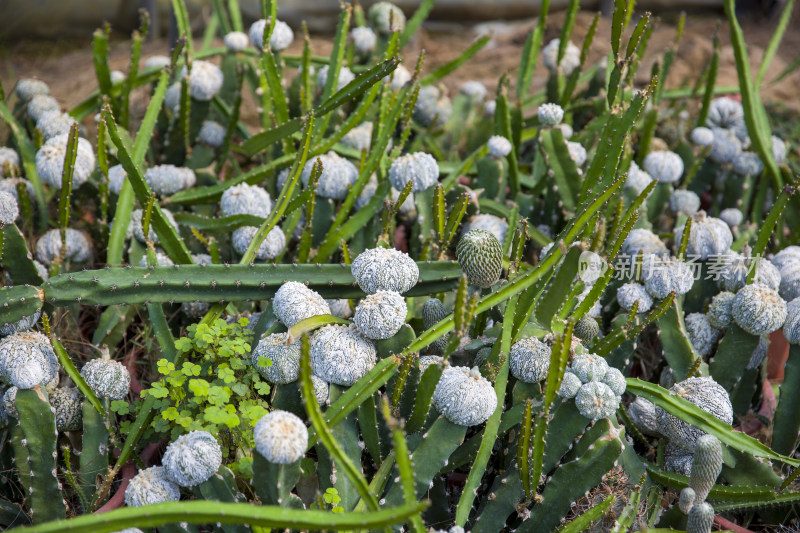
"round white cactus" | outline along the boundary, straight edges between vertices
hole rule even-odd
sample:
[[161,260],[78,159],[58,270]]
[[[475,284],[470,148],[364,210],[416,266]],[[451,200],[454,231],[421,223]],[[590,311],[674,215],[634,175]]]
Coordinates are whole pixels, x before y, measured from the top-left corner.
[[490,137],[487,143],[489,154],[496,159],[501,159],[506,157],[512,152],[512,146],[510,141],[503,136],[495,135]]
[[773,156],[777,164],[782,164],[786,161],[787,149],[785,141],[774,135],[772,135],[771,140],[771,145]]
[[[670,392],[679,396],[729,425],[733,419],[733,409],[727,391],[710,377],[693,377],[675,384],[670,388]],[[706,433],[694,427],[656,406],[656,413],[659,432],[668,438],[675,445],[683,448],[691,453],[698,438]]]
[[488,92],[485,85],[482,82],[474,80],[468,80],[461,85],[459,92],[470,99],[474,103],[479,103],[483,102]]
[[245,50],[250,44],[249,36],[243,32],[237,31],[233,31],[226,34],[223,39],[225,45],[230,51],[237,52]]
[[630,405],[628,409],[628,414],[635,426],[643,433],[655,436],[660,435],[657,419],[656,406],[650,401],[638,396]]
[[576,166],[580,167],[586,162],[587,158],[587,151],[581,144],[577,142],[567,141],[567,147],[569,154],[570,158],[575,162]]
[[453,424],[464,426],[475,426],[483,423],[492,415],[497,407],[497,398],[492,384],[482,376],[476,367],[472,368],[454,366],[445,368],[433,394],[433,406]]
[[65,135],[69,133],[72,125],[77,123],[70,115],[60,111],[49,111],[40,115],[36,123],[36,127],[42,132],[42,137],[46,140],[61,135]]
[[724,291],[713,297],[708,309],[707,315],[710,325],[718,329],[723,329],[729,326],[733,320],[732,307],[735,296],[732,292]]
[[201,142],[213,148],[217,148],[221,147],[224,141],[226,133],[226,128],[216,121],[206,120],[202,124],[197,138]]
[[654,299],[663,299],[673,292],[679,295],[688,293],[692,288],[694,281],[694,273],[691,267],[685,262],[668,258],[661,259],[656,258],[652,260],[644,260],[642,267],[642,278],[647,291]]
[[[87,261],[91,258],[92,249],[88,239],[83,232],[70,228],[66,228],[66,252],[63,259],[80,263]],[[59,229],[50,229],[37,241],[36,248],[36,253],[37,259],[46,265],[50,265],[54,261],[60,256],[63,243]]]
[[368,11],[368,19],[377,32],[383,35],[388,35],[394,32],[402,31],[405,27],[406,22],[406,18],[402,10],[392,3],[385,1],[381,1],[372,5]]
[[301,459],[305,454],[308,443],[308,431],[302,420],[295,415],[287,411],[275,410],[265,415],[256,423],[253,433],[256,449],[267,461],[277,464],[291,464]]
[[706,121],[706,127],[713,128],[732,130],[739,139],[743,140],[747,138],[747,131],[744,119],[744,111],[741,103],[727,97],[718,97],[711,101]]
[[642,284],[633,282],[620,286],[617,291],[616,297],[620,307],[626,311],[630,311],[637,302],[638,304],[637,313],[643,313],[647,312],[652,308],[653,302],[652,297],[648,294],[646,289]]
[[390,84],[391,89],[395,91],[405,86],[413,78],[410,72],[404,65],[400,64],[392,73],[384,78],[384,81]]
[[753,335],[761,335],[770,333],[782,327],[787,317],[787,308],[786,303],[774,289],[762,284],[752,284],[740,289],[735,298],[732,305],[732,316],[737,325],[747,332]]
[[277,318],[285,325],[290,328],[297,323],[310,317],[327,314],[331,314],[329,307],[323,298],[315,291],[298,282],[290,281],[284,283],[276,293],[273,302],[273,310]]
[[[342,89],[355,79],[355,75],[347,66],[342,66],[340,69],[336,84],[335,90],[338,91]],[[327,83],[327,79],[329,71],[329,66],[325,65],[317,72],[317,83],[320,88],[324,88]]]
[[[286,244],[285,236],[280,227],[275,226],[267,235],[261,243],[256,251],[255,258],[259,260],[269,260],[274,259],[279,256],[284,249]],[[247,251],[259,228],[252,226],[243,226],[234,230],[231,238],[233,247],[239,254],[243,254]]]
[[37,95],[48,95],[50,91],[48,85],[44,82],[40,80],[31,78],[23,78],[18,81],[14,89],[15,92],[20,99],[24,101],[28,101]]
[[163,467],[168,478],[177,485],[183,487],[193,487],[206,481],[217,472],[222,463],[222,450],[214,436],[207,432],[197,430],[180,436],[167,447],[162,460]]
[[648,154],[645,158],[643,164],[645,171],[655,179],[662,183],[673,183],[679,180],[683,174],[684,168],[683,161],[678,154],[670,151],[662,150],[657,150]]
[[512,346],[509,355],[509,368],[513,376],[522,381],[528,383],[535,383],[544,380],[547,376],[549,369],[552,350],[550,346],[535,337],[530,337],[516,342]]
[[194,171],[188,168],[166,164],[164,165],[157,165],[146,170],[144,178],[154,193],[160,196],[166,196],[174,194],[178,191],[195,186],[196,178]]
[[704,147],[711,146],[714,141],[714,134],[712,130],[706,127],[701,126],[693,129],[690,136],[693,143],[699,146]]
[[722,334],[722,331],[714,327],[711,323],[707,315],[702,313],[690,313],[685,316],[684,320],[688,337],[694,350],[701,356],[706,356],[710,354]]
[[449,98],[442,90],[431,84],[420,89],[412,114],[413,119],[422,126],[426,128],[445,124],[449,119],[452,113],[452,104]]
[[660,255],[667,252],[666,246],[660,238],[651,231],[644,228],[638,228],[632,230],[625,239],[622,246],[621,251],[624,255],[632,256],[636,256],[640,253],[646,256],[652,254]]
[[128,507],[138,507],[172,501],[178,501],[180,498],[180,490],[178,486],[168,478],[164,467],[154,466],[141,471],[132,478],[125,491],[125,502]]
[[322,406],[326,404],[328,400],[329,396],[329,386],[327,382],[320,378],[312,374],[311,379],[314,389],[315,396],[317,401],[318,405]]
[[344,386],[351,386],[375,366],[377,356],[375,346],[370,340],[363,337],[352,327],[337,325],[329,325],[317,330],[311,340],[310,352],[311,364],[313,373],[327,382]]
[[[7,336],[22,332],[29,330],[37,323],[41,316],[41,310],[34,312],[34,314],[25,316],[14,322],[9,322],[0,324],[0,336]],[[40,276],[44,281],[48,280],[47,276],[42,276],[40,271]],[[36,262],[38,266],[41,263]],[[39,270],[37,266],[37,271]]]
[[77,388],[74,387],[56,388],[49,396],[49,401],[55,413],[56,427],[58,431],[77,431],[82,429],[82,397]]
[[429,154],[422,152],[417,152],[402,156],[393,161],[388,174],[389,179],[393,187],[398,190],[402,190],[409,181],[413,183],[412,188],[412,192],[421,192],[437,184],[439,173],[439,169],[438,164],[435,158]]
[[[141,209],[132,210],[131,217],[130,226],[133,236],[140,242],[144,244],[149,240],[156,244],[156,245],[160,243],[160,239],[155,231],[153,223],[153,217],[151,214],[151,220],[147,238],[145,238],[143,224],[144,211]],[[168,223],[174,227],[177,232],[178,225],[169,209],[161,209]]]
[[[196,60],[192,62],[191,69],[189,76],[189,92],[192,98],[199,101],[209,101],[219,92],[222,87],[224,79],[222,71],[219,67],[209,62],[201,60]],[[186,67],[183,67],[181,74],[182,78],[186,76]]]
[[698,212],[700,208],[700,198],[696,193],[686,190],[675,190],[670,197],[670,207],[673,212],[692,216]]
[[19,156],[14,149],[7,147],[0,147],[0,178],[4,178],[10,176],[17,175],[19,170],[20,163]]
[[745,176],[756,176],[760,175],[764,168],[763,163],[758,155],[752,152],[742,152],[734,157],[732,164],[733,170],[738,174]]
[[108,182],[109,190],[115,194],[119,195],[127,178],[127,173],[120,163],[109,168],[108,173]]
[[167,56],[163,55],[154,55],[146,58],[144,65],[145,69],[149,69],[154,68],[161,69],[170,65],[171,63],[171,58]]
[[307,186],[309,184],[314,166],[319,160],[322,165],[322,169],[317,186],[316,192],[318,196],[342,201],[347,195],[351,187],[358,177],[358,169],[348,160],[331,151],[325,154],[311,158],[306,162],[301,175],[302,183]]
[[378,291],[363,298],[355,308],[353,320],[356,327],[363,336],[374,340],[387,339],[394,336],[404,325],[407,312],[405,300],[399,293],[392,291]]
[[582,385],[575,397],[575,404],[578,410],[581,415],[592,420],[597,420],[612,416],[619,407],[619,399],[608,385],[597,381],[591,381]]
[[328,305],[330,309],[332,315],[336,316],[340,318],[349,318],[353,313],[348,299],[325,299],[325,301]]
[[49,95],[43,94],[36,94],[28,101],[27,108],[27,114],[36,122],[44,113],[55,111],[60,111],[60,106],[57,100]]
[[584,383],[595,381],[602,381],[609,369],[609,366],[604,358],[592,353],[588,353],[579,355],[575,357],[571,365],[572,372]]
[[557,393],[561,398],[568,399],[574,398],[583,385],[580,379],[571,371],[567,370],[564,374],[562,381]]
[[744,215],[740,209],[736,208],[726,208],[721,211],[718,217],[732,228],[738,226],[744,221]]
[[0,191],[0,227],[13,224],[19,215],[19,208],[16,196],[8,192]]
[[653,179],[647,172],[643,170],[632,160],[628,173],[624,187],[630,189],[636,193],[637,195],[642,193],[653,180]]
[[[275,52],[280,52],[288,48],[294,40],[294,34],[290,26],[283,21],[277,20],[273,29],[273,32],[270,38],[270,48]],[[263,26],[262,29],[261,38],[258,42],[263,42]],[[261,44],[257,45],[253,44],[258,48],[261,48]]]
[[712,160],[720,164],[725,164],[732,163],[736,156],[742,152],[742,144],[733,131],[725,129],[715,128],[712,130],[714,138],[709,155]]
[[[37,152],[35,157],[37,173],[43,182],[56,189],[61,189],[63,168],[67,150],[68,135],[62,134],[48,139]],[[91,144],[85,139],[79,137],[77,147],[75,164],[73,174],[73,188],[77,188],[88,181],[95,167],[95,156]]]
[[230,216],[244,214],[258,216],[264,218],[268,216],[272,208],[272,201],[267,191],[260,186],[243,183],[226,189],[221,198],[220,203],[220,209],[223,216]]
[[86,363],[81,370],[81,375],[89,386],[99,397],[114,400],[121,400],[127,396],[130,388],[131,377],[127,368],[119,362],[104,358],[94,359]]
[[[251,354],[251,363],[266,380],[273,383],[284,384],[295,382],[298,378],[301,353],[301,348],[299,340],[288,345],[289,333],[274,333],[261,339]],[[272,364],[264,366],[260,363],[260,357],[268,358]]]
[[748,272],[755,267],[756,273],[754,283],[760,283],[766,285],[775,290],[780,288],[781,276],[777,267],[765,259],[759,258],[754,258],[729,251],[719,256],[717,261],[719,281],[720,285],[727,291],[734,292],[745,286]]
[[466,234],[470,231],[478,229],[487,231],[493,234],[501,244],[505,241],[508,229],[508,223],[503,219],[494,215],[488,214],[479,214],[472,217],[464,226],[462,233]]
[[377,43],[377,37],[375,33],[371,28],[364,26],[359,26],[352,29],[350,33],[350,37],[355,49],[359,54],[366,55],[375,50]]
[[351,271],[359,287],[367,294],[373,294],[380,290],[405,293],[417,284],[419,277],[419,268],[412,258],[404,253],[394,249],[382,248],[375,248],[364,251],[355,258],[351,265]]
[[342,137],[341,142],[343,144],[358,151],[367,150],[370,148],[373,131],[373,123],[368,121],[361,124],[352,129]]
[[567,44],[564,55],[560,63],[557,64],[558,58],[558,52],[560,45],[560,39],[557,38],[552,40],[542,49],[543,63],[548,70],[552,73],[556,73],[560,69],[565,76],[569,76],[572,72],[580,66],[580,49],[570,41]]
[[616,368],[609,367],[601,382],[605,384],[613,391],[615,395],[620,396],[625,392],[627,383],[624,376],[621,371]]
[[60,366],[50,341],[46,336],[40,333],[31,331],[24,331],[10,335],[0,342],[0,377],[10,382],[12,374],[21,375],[23,368],[27,366],[30,360],[35,367],[43,367],[44,374],[38,383],[49,383],[57,379]]
[[556,126],[562,122],[564,115],[564,110],[560,105],[553,103],[546,103],[539,106],[537,110],[537,116],[541,124],[547,126]]

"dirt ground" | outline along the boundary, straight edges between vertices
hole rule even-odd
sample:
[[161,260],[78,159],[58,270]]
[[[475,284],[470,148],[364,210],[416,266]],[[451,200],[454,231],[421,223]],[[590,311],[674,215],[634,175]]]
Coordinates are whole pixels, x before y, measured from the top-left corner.
[[[488,22],[477,26],[465,27],[454,25],[423,28],[405,53],[411,67],[420,48],[426,51],[424,70],[429,71],[459,55],[479,34],[489,32],[493,35],[492,41],[467,64],[448,77],[445,83],[454,92],[464,80],[473,79],[482,81],[492,90],[502,74],[507,72],[514,81],[523,44],[536,20],[516,22]],[[72,107],[96,89],[91,52],[91,36],[87,35],[85,41],[45,42],[25,41],[0,49],[0,79],[8,92],[17,78],[37,77],[48,83],[54,96],[67,108]],[[690,14],[667,84],[668,88],[691,84],[708,62],[712,49],[711,37],[717,30],[723,47],[717,84],[734,85],[737,79],[733,53],[724,14]],[[776,84],[767,83],[796,58],[800,47],[800,13],[796,10],[795,15],[767,75],[763,95],[765,99],[782,102],[790,108],[800,111],[800,70]],[[675,41],[676,14],[668,14],[658,21],[640,70],[643,75],[635,81],[644,85],[652,65]],[[741,16],[752,64],[757,67],[778,19],[765,20],[757,14]],[[589,61],[598,61],[610,50],[610,19],[600,19]],[[129,43],[120,37],[111,44],[110,68],[126,71],[129,60]],[[580,12],[576,22],[572,41],[580,45],[594,15],[590,12]],[[169,53],[166,41],[162,39],[144,43],[142,57]],[[557,36],[564,17],[561,12],[549,16],[545,42]],[[324,55],[329,53],[332,44],[328,38],[311,39],[314,53]],[[546,77],[539,59],[533,88],[543,87]],[[300,38],[296,40],[289,52],[300,52]]]

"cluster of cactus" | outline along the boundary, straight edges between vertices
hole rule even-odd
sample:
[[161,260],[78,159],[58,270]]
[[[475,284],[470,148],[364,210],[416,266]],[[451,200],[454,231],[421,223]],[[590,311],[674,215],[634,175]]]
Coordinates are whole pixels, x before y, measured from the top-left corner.
[[[28,525],[36,531],[320,530],[555,531],[675,529],[708,533],[714,523],[796,527],[800,367],[800,215],[794,192],[797,161],[771,130],[758,90],[786,25],[781,25],[754,81],[731,0],[725,2],[741,86],[741,102],[717,94],[718,43],[703,75],[690,90],[664,88],[678,44],[658,56],[649,85],[637,88],[635,76],[653,28],[649,13],[634,17],[632,3],[617,0],[611,21],[612,51],[599,65],[586,63],[599,17],[579,47],[571,41],[578,2],[571,0],[559,37],[545,44],[546,7],[524,46],[514,91],[504,75],[492,96],[481,82],[469,81],[453,96],[439,82],[490,42],[482,36],[459,57],[432,72],[402,51],[434,4],[425,0],[411,17],[389,2],[343,4],[330,57],[313,56],[307,31],[279,21],[277,1],[264,1],[262,18],[245,27],[237,1],[217,2],[202,45],[193,40],[184,2],[172,1],[180,37],[169,56],[152,56],[139,66],[148,17],[134,34],[128,73],[108,70],[109,26],[93,34],[97,91],[66,114],[43,82],[27,78],[0,95],[0,117],[10,132],[0,152],[0,262],[5,274],[0,311],[0,432],[0,527]],[[769,413],[770,385],[764,375],[770,342],[782,335],[791,346],[770,431],[744,431]],[[131,90],[149,87],[149,103],[143,117],[133,116]],[[530,90],[539,60],[548,72],[544,91]],[[244,124],[246,112],[258,118],[260,128]],[[289,51],[302,34],[301,54]]]

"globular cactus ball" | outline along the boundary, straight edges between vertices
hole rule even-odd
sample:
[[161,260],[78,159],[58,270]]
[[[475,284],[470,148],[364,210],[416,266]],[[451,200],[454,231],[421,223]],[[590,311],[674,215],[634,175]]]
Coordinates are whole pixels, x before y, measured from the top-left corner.
[[447,367],[443,372],[434,392],[433,401],[433,406],[453,424],[469,427],[483,423],[493,414],[497,406],[497,398],[493,387],[490,382],[483,378],[477,368],[470,369],[466,367]]
[[456,257],[470,284],[482,288],[488,288],[498,281],[502,272],[503,249],[501,244],[495,236],[486,230],[470,230],[460,238],[456,251]]
[[256,449],[267,461],[277,464],[290,464],[296,462],[304,456],[308,445],[308,430],[302,420],[295,415],[286,411],[276,410],[265,415],[256,423],[253,433]]
[[215,437],[206,431],[196,430],[180,436],[168,446],[162,460],[167,477],[176,484],[182,487],[192,487],[203,483],[216,473],[222,463],[222,450]]

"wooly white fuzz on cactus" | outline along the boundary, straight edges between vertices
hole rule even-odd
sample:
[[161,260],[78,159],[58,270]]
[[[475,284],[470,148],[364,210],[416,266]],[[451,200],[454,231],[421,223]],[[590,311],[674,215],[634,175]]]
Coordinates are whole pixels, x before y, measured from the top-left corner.
[[371,28],[364,26],[359,26],[352,29],[350,33],[350,39],[353,44],[355,49],[359,54],[366,55],[375,50],[377,43],[377,37],[375,33]]
[[540,382],[546,378],[549,370],[551,354],[552,352],[551,346],[534,337],[530,337],[516,342],[512,346],[509,355],[509,367],[512,375],[521,381],[528,383]]
[[539,106],[537,110],[537,116],[540,123],[545,126],[556,126],[562,122],[564,114],[564,110],[560,105],[553,103],[546,103]]
[[166,164],[152,167],[146,170],[144,177],[148,184],[155,194],[162,196],[166,196],[174,194],[178,191],[195,186],[196,178],[194,171],[188,168]]
[[[223,85],[224,77],[221,69],[215,65],[209,62],[201,60],[194,60],[191,65],[191,71],[189,75],[189,92],[192,98],[199,101],[209,101],[219,92]],[[179,77],[184,78],[187,74],[186,67],[183,67]]]
[[58,431],[77,431],[82,429],[82,396],[77,388],[72,387],[56,388],[49,396],[49,401],[55,412],[56,427]]
[[727,291],[723,291],[714,296],[708,308],[707,315],[710,325],[718,329],[723,329],[729,326],[733,320],[732,309],[735,294]]
[[109,359],[103,358],[94,359],[86,363],[81,370],[81,375],[89,386],[99,397],[114,400],[121,400],[127,396],[130,388],[130,382],[131,378],[128,369],[121,363]]
[[406,18],[402,10],[394,4],[385,1],[381,1],[372,5],[368,11],[368,18],[370,23],[376,31],[382,35],[388,35],[392,33],[401,31],[405,28],[406,22]]
[[205,120],[202,125],[197,137],[198,141],[207,145],[212,148],[218,148],[223,145],[226,133],[226,128],[219,123],[211,120]]
[[701,126],[693,129],[690,135],[692,142],[697,145],[703,147],[711,146],[714,141],[714,134],[712,130],[706,127]]
[[403,190],[408,182],[412,182],[412,192],[421,192],[437,184],[439,173],[439,169],[438,164],[435,158],[429,154],[422,152],[416,152],[399,157],[392,162],[388,174],[391,185],[398,190]]
[[[38,321],[41,316],[41,311],[38,311],[31,315],[25,316],[15,322],[5,323],[0,326],[0,335],[4,336],[13,335],[13,334],[26,331],[32,328]],[[43,277],[44,280],[47,280],[47,277]]]
[[717,258],[716,265],[720,284],[726,291],[735,292],[746,285],[747,276],[750,269],[756,268],[754,283],[763,284],[775,290],[779,290],[781,278],[779,270],[771,263],[765,259],[759,258],[752,258],[732,251],[728,251]]
[[238,52],[246,49],[250,43],[249,36],[243,32],[239,31],[233,31],[226,34],[223,39],[225,46],[230,50],[234,52]]
[[412,117],[417,123],[426,128],[443,125],[448,121],[452,113],[452,105],[450,99],[442,90],[431,84],[420,89],[416,103],[412,113]]
[[787,308],[786,303],[774,289],[762,284],[753,284],[740,289],[735,298],[732,305],[732,315],[735,322],[744,330],[753,335],[761,335],[770,333],[780,328],[787,318]]
[[732,163],[736,156],[741,153],[742,149],[741,141],[737,138],[733,132],[725,129],[713,128],[714,139],[709,155],[711,160],[722,165]]
[[479,214],[472,217],[464,226],[462,233],[466,234],[470,231],[478,229],[487,231],[493,234],[501,244],[505,241],[508,229],[508,223],[503,219],[494,215],[488,214]]
[[420,373],[424,373],[427,368],[432,365],[438,365],[442,366],[447,364],[443,358],[439,356],[433,355],[429,355],[425,356],[419,356],[419,365]]
[[351,186],[358,179],[358,169],[348,160],[331,151],[325,154],[309,159],[305,165],[301,174],[301,181],[306,186],[310,181],[313,169],[317,161],[321,161],[322,169],[317,186],[316,195],[337,200],[342,200],[346,197]]
[[713,507],[706,502],[696,504],[690,509],[687,524],[687,533],[710,533],[712,529],[715,513]]
[[131,479],[125,491],[125,502],[128,507],[138,507],[172,501],[178,501],[180,498],[180,490],[177,484],[170,480],[167,476],[165,468],[160,466],[154,466],[141,471]]
[[575,323],[574,330],[574,335],[584,342],[588,342],[595,338],[600,332],[600,327],[596,319],[585,315]]
[[[66,252],[64,258],[65,261],[72,261],[80,263],[87,261],[91,258],[91,246],[87,237],[83,232],[70,228],[66,228]],[[50,229],[37,241],[36,248],[36,255],[39,261],[46,265],[50,265],[60,256],[63,243],[59,229]]]
[[502,136],[498,135],[490,137],[487,144],[490,156],[496,159],[501,159],[507,157],[511,152],[512,146],[509,140]]
[[[733,237],[729,226],[720,219],[707,216],[703,210],[692,216],[692,222],[686,252],[687,256],[705,260],[712,256],[718,256],[727,252],[733,242]],[[680,244],[685,226],[675,227],[675,237],[676,249]]]
[[[62,134],[48,139],[37,152],[35,157],[37,173],[43,182],[56,189],[61,189],[62,183],[62,176],[67,149],[68,135]],[[73,188],[77,189],[89,179],[95,167],[95,157],[92,146],[86,139],[78,138],[75,163],[73,174]]]
[[328,305],[330,309],[331,314],[340,318],[344,318],[346,319],[352,316],[353,312],[348,299],[325,299],[325,301]]
[[222,463],[222,450],[214,436],[207,432],[196,430],[180,436],[168,446],[162,459],[162,464],[169,479],[180,487],[193,487],[206,481],[217,472]]
[[312,374],[311,379],[314,390],[315,397],[318,405],[323,406],[327,404],[329,396],[329,386],[327,382],[320,378]]
[[651,401],[638,397],[628,406],[628,414],[633,423],[642,433],[653,436],[660,436],[661,434],[658,428],[656,407]]
[[379,291],[368,295],[359,302],[354,311],[353,321],[360,334],[372,340],[387,339],[394,336],[404,325],[407,312],[405,300],[399,293],[392,291]]
[[433,399],[433,405],[445,418],[454,424],[467,427],[482,424],[493,414],[497,406],[497,398],[493,386],[489,381],[482,377],[477,367],[471,368],[454,366],[445,368],[434,392]]
[[583,385],[582,381],[571,371],[566,371],[562,379],[562,382],[557,392],[558,396],[564,399],[569,399],[574,398]]
[[40,80],[31,78],[22,78],[17,83],[14,89],[14,91],[19,98],[24,101],[28,101],[37,95],[48,95],[50,91],[49,86],[44,82]]
[[792,344],[800,344],[800,298],[795,298],[786,305],[787,313],[783,326],[783,334],[787,341]]
[[417,284],[419,277],[419,268],[412,258],[404,253],[394,249],[380,248],[375,248],[364,251],[355,258],[351,265],[351,271],[359,287],[367,294],[373,294],[380,290],[397,292],[401,294],[409,290]]
[[652,308],[653,302],[652,298],[647,292],[644,285],[637,283],[628,283],[619,287],[617,291],[616,297],[620,307],[626,311],[630,311],[638,301],[637,313],[643,313],[647,312]]
[[32,184],[27,180],[23,178],[8,178],[0,180],[0,191],[11,194],[18,203],[19,201],[17,186],[21,184],[26,191],[28,196],[32,202],[35,197],[35,190]]
[[705,356],[709,355],[721,336],[722,332],[711,324],[709,318],[704,313],[692,313],[686,315],[684,319],[688,337],[694,350],[701,356]]
[[4,376],[8,382],[19,389],[29,389],[41,384],[46,383],[52,379],[49,362],[46,356],[39,350],[31,350],[26,353],[22,353],[18,352],[16,357],[11,357],[4,359],[2,368]]
[[586,162],[587,158],[587,151],[580,143],[568,141],[567,143],[567,147],[570,158],[575,162],[576,166],[580,167]]
[[592,353],[577,355],[573,360],[571,366],[571,371],[584,383],[595,381],[602,381],[609,368],[608,364],[604,358]]
[[645,171],[656,180],[662,183],[673,183],[679,181],[684,171],[684,166],[683,161],[678,154],[665,150],[657,150],[649,153],[645,158],[643,164]]
[[685,514],[688,514],[691,508],[694,504],[696,498],[696,494],[694,490],[690,487],[686,487],[681,490],[679,497],[679,501],[678,505],[680,510]]
[[632,161],[628,171],[624,187],[633,191],[637,195],[642,193],[653,180],[653,178],[646,172],[640,169],[638,165],[633,161]]
[[470,284],[482,288],[488,288],[498,281],[502,272],[502,261],[503,255],[502,246],[498,239],[491,233],[477,228],[466,233],[461,237],[456,250],[456,257]]
[[736,208],[726,208],[721,211],[719,215],[720,220],[721,220],[727,224],[732,228],[739,226],[744,220],[744,216],[741,210]]
[[712,435],[703,435],[698,439],[694,450],[692,466],[690,476],[690,487],[695,491],[696,495],[695,504],[703,502],[706,498],[721,472],[723,460],[721,443],[718,438]]
[[7,225],[13,224],[19,215],[19,209],[16,197],[8,192],[0,192],[0,227]]
[[[286,384],[298,380],[301,349],[299,340],[288,345],[289,333],[274,333],[261,339],[251,354],[251,362],[262,377],[271,383]],[[262,365],[259,360],[263,357],[271,361],[271,365]]]
[[27,108],[27,113],[33,120],[35,122],[44,114],[48,112],[60,111],[60,106],[57,100],[49,95],[43,94],[39,94],[34,96],[28,101]]
[[34,366],[43,370],[44,374],[38,383],[48,383],[57,379],[60,366],[50,341],[46,336],[40,333],[31,331],[23,331],[9,336],[0,341],[0,377],[7,381],[11,381],[13,375],[19,375],[31,361]]
[[591,381],[582,385],[575,397],[575,404],[578,410],[581,415],[592,420],[597,420],[608,417],[613,415],[619,407],[619,398],[607,384],[596,381]]
[[[344,88],[344,87],[355,79],[355,75],[347,66],[341,66],[338,77],[335,90],[338,91]],[[317,72],[317,83],[320,88],[324,88],[327,82],[327,78],[329,71],[329,66],[325,65]]]
[[385,77],[383,81],[390,84],[391,89],[395,91],[405,86],[412,78],[410,71],[406,67],[401,64],[390,74]]
[[[726,390],[710,377],[693,377],[675,384],[670,388],[670,392],[679,396],[726,423],[731,425],[733,418],[733,411],[729,396]],[[660,407],[656,407],[656,413],[659,432],[669,439],[675,446],[679,446],[691,453],[697,441],[705,432],[668,413]]]
[[569,76],[572,72],[580,66],[580,49],[570,41],[567,44],[564,55],[560,63],[557,64],[560,39],[557,38],[550,41],[542,50],[543,63],[548,70],[554,74],[560,69],[565,76]]
[[243,214],[252,215],[266,218],[272,210],[272,201],[267,191],[260,186],[243,183],[226,189],[221,198],[220,203],[220,208],[222,216],[231,216]]
[[675,190],[670,197],[670,209],[677,214],[683,214],[687,216],[693,216],[699,211],[700,205],[700,199],[698,195],[692,191],[682,190]]
[[658,255],[668,252],[666,246],[661,239],[650,230],[642,228],[632,230],[625,239],[621,248],[621,253],[628,256],[636,256],[640,253],[645,256],[653,254]]
[[302,420],[297,416],[287,411],[275,410],[263,416],[255,425],[253,434],[256,450],[268,461],[275,464],[290,464],[296,462],[304,456],[308,445],[308,430]]
[[42,132],[42,137],[46,140],[61,135],[65,135],[69,133],[71,126],[77,122],[69,115],[60,111],[48,111],[40,116],[36,123],[36,127]]
[[766,357],[770,343],[769,336],[763,335],[759,337],[759,341],[756,347],[753,351],[750,359],[746,367],[747,370],[752,370],[761,366]]
[[710,104],[706,121],[706,127],[732,130],[739,139],[743,140],[747,138],[747,130],[744,118],[744,111],[741,103],[727,97],[719,97],[712,100]]
[[323,298],[315,291],[298,282],[291,281],[283,284],[275,294],[273,302],[273,310],[277,318],[288,328],[305,319],[319,315],[330,314],[330,308]]
[[642,278],[647,291],[654,299],[663,299],[673,292],[679,295],[688,293],[692,288],[694,281],[694,273],[689,265],[682,261],[672,258],[661,259],[651,256],[642,261]]
[[[286,244],[285,236],[280,227],[276,226],[266,236],[259,246],[256,252],[255,258],[259,260],[269,260],[274,259],[279,256],[284,249]],[[234,230],[231,238],[234,250],[238,253],[243,255],[247,251],[259,228],[252,226],[243,226]]]
[[489,116],[487,117],[492,117],[495,115],[496,107],[496,100],[489,100],[485,102],[484,107],[484,115]]
[[[149,240],[156,244],[156,245],[160,243],[160,239],[155,231],[153,223],[153,217],[151,214],[151,221],[147,237],[147,239],[145,238],[143,225],[143,219],[144,211],[141,209],[132,210],[131,217],[130,226],[133,236],[140,242],[144,244]],[[177,232],[178,229],[178,225],[174,217],[170,211],[164,208],[162,211],[168,223],[174,227]]]
[[372,341],[361,336],[355,328],[341,325],[331,325],[318,329],[311,339],[310,354],[313,373],[327,382],[344,386],[351,386],[373,368],[376,362],[376,350]]
[[732,169],[738,174],[745,176],[756,176],[762,173],[764,167],[762,162],[758,155],[752,152],[743,152],[736,155],[732,162]]

